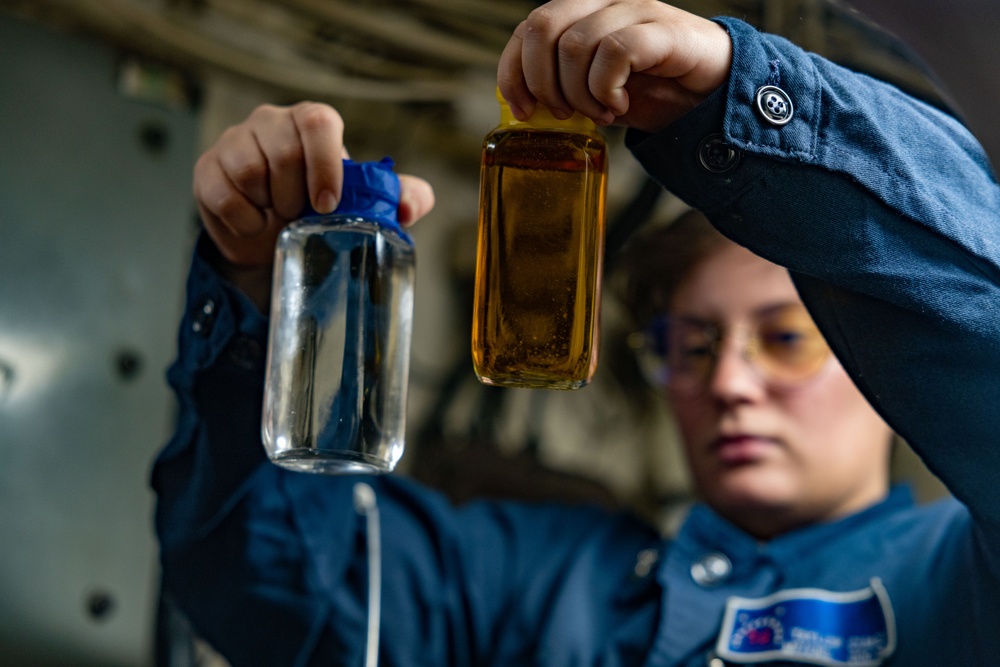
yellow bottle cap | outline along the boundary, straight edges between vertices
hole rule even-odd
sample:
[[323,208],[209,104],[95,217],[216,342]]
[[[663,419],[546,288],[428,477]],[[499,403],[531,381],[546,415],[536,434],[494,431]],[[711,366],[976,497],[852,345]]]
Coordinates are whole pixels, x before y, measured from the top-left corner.
[[508,104],[497,87],[496,96],[500,106],[500,126],[519,126],[540,129],[551,129],[585,131],[595,131],[597,126],[594,121],[578,112],[574,112],[572,116],[564,120],[556,118],[547,107],[539,103],[535,107],[533,114],[527,121],[521,121],[515,118]]

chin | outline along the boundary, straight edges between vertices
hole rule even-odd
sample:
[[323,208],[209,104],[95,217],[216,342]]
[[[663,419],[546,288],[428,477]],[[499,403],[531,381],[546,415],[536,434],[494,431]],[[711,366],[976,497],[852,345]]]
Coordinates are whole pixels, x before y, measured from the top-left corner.
[[788,512],[796,506],[799,496],[787,481],[770,475],[754,474],[749,471],[740,471],[747,474],[727,474],[702,487],[706,500],[724,515],[738,515],[757,512],[767,514]]
[[802,515],[794,502],[777,498],[772,495],[748,494],[731,494],[724,497],[707,500],[713,509],[722,517],[756,539],[766,541],[803,526],[809,522]]

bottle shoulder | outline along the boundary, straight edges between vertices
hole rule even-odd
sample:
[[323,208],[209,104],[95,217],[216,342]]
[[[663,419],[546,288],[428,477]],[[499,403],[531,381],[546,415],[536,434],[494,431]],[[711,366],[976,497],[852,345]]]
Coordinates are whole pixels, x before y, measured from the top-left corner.
[[599,132],[576,129],[536,128],[524,126],[499,126],[487,134],[484,140],[484,144],[506,144],[510,143],[519,144],[525,143],[536,144],[540,146],[581,146],[604,150],[607,146],[606,140]]
[[355,237],[359,242],[365,238],[374,239],[380,237],[387,242],[402,249],[412,249],[414,245],[412,238],[401,228],[364,217],[332,213],[327,215],[310,216],[291,222],[282,232],[281,237],[299,239],[310,236],[332,236]]
[[546,171],[570,171],[603,172],[607,170],[608,152],[606,143],[600,135],[585,133],[529,129],[512,129],[502,128],[486,136],[483,147],[482,162],[484,168],[506,167]]

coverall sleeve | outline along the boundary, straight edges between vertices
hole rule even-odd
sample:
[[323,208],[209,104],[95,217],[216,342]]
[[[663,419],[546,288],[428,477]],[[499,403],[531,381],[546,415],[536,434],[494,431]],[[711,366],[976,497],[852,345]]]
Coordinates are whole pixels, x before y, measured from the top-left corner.
[[[235,665],[363,665],[366,635],[368,582],[366,521],[354,510],[353,485],[362,480],[375,488],[381,526],[382,579],[380,663],[395,665],[545,664],[543,636],[551,616],[561,615],[567,627],[589,627],[572,619],[577,614],[592,615],[587,608],[568,602],[563,593],[568,587],[591,599],[609,601],[621,595],[623,580],[641,549],[655,543],[659,536],[633,519],[593,509],[477,501],[456,509],[438,494],[394,474],[379,477],[329,476],[287,471],[267,462],[259,437],[267,322],[243,295],[223,281],[203,258],[208,241],[203,238],[189,276],[187,310],[179,334],[179,355],[167,374],[179,402],[178,428],[155,462],[151,482],[157,494],[156,526],[159,539],[164,592],[182,609],[198,633]],[[588,641],[598,642],[616,626],[612,613],[597,620]],[[589,576],[587,563],[625,563],[617,575]],[[584,581],[583,587],[565,584],[573,575]]]
[[[970,510],[984,534],[994,568],[1000,560],[1000,500],[996,483],[1000,467],[1000,193],[989,161],[970,133],[954,118],[908,96],[888,84],[845,69],[733,19],[720,19],[733,38],[734,58],[729,81],[698,108],[656,136],[632,133],[627,142],[652,177],[704,214],[726,235],[763,257],[788,268],[801,295],[843,365],[870,402]],[[767,84],[785,90],[793,105],[792,120],[783,126],[769,123],[756,106],[756,92]],[[700,164],[706,138],[715,135],[736,150],[739,161],[727,171],[711,172]]]

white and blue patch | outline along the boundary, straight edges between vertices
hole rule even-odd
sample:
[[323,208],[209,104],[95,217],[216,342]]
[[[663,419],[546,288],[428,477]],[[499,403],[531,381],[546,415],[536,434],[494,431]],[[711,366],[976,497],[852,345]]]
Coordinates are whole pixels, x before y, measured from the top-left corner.
[[727,662],[745,664],[773,661],[796,662],[827,667],[877,667],[894,652],[896,644],[895,618],[889,598],[880,580],[876,578],[864,589],[843,593],[832,592],[819,589],[789,589],[758,599],[731,597],[727,602],[723,624],[716,646],[716,655]]

